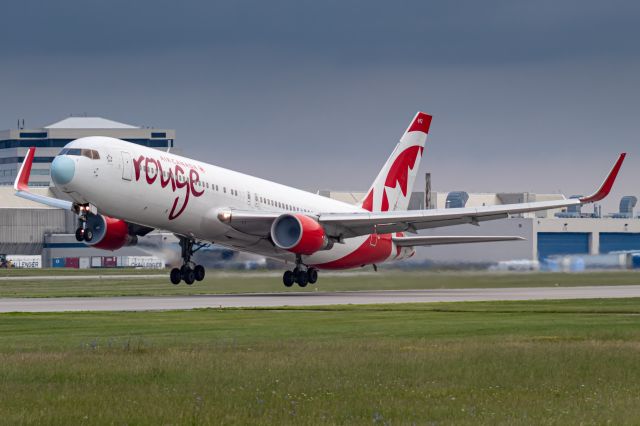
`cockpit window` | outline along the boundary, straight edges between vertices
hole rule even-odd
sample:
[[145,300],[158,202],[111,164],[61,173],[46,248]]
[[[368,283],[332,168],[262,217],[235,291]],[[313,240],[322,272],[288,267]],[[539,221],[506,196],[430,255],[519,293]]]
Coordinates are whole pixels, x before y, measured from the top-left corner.
[[65,148],[61,150],[59,155],[84,156],[91,159],[100,159],[99,153],[95,150],[86,149],[72,148]]

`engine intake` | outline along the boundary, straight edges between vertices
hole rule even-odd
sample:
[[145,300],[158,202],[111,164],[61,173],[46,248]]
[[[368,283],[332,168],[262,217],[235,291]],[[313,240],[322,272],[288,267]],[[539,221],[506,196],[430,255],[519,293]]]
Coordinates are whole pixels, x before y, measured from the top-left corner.
[[129,234],[129,226],[125,221],[98,214],[91,214],[87,216],[86,229],[91,231],[93,235],[91,241],[86,242],[86,244],[95,248],[114,251],[123,247],[137,244],[137,236]]
[[274,221],[271,228],[271,237],[275,245],[280,248],[297,254],[310,255],[320,250],[326,249],[330,247],[330,241],[327,237],[321,225],[315,220],[307,216],[300,214],[283,214]]

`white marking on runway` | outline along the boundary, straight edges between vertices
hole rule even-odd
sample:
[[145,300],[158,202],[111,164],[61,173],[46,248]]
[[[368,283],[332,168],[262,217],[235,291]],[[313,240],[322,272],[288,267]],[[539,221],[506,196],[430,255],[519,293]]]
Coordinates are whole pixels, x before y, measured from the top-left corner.
[[421,303],[430,302],[494,301],[523,300],[568,299],[621,298],[640,297],[640,285],[625,286],[542,287],[528,288],[452,289],[334,292],[253,294],[241,294],[170,296],[101,297],[29,298],[0,298],[0,312],[53,312],[76,311],[132,311],[183,310],[203,308],[311,306],[355,304]]

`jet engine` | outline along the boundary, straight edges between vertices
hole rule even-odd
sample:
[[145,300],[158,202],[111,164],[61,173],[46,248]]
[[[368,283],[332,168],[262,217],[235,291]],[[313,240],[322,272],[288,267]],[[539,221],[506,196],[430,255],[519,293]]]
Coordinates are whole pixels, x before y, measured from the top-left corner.
[[137,236],[129,234],[129,225],[125,221],[98,214],[91,214],[87,216],[85,234],[91,232],[91,237],[90,241],[85,241],[87,245],[101,249],[113,251],[125,246],[137,245]]
[[283,214],[274,221],[271,227],[271,238],[275,245],[280,248],[297,254],[310,255],[318,251],[330,248],[331,242],[326,235],[322,226],[315,220],[307,216],[300,214]]

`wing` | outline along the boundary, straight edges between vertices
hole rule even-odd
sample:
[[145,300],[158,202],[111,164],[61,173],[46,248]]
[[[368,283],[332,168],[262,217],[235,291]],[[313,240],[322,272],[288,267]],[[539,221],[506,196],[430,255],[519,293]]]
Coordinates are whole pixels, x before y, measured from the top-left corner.
[[412,236],[406,237],[392,237],[392,241],[399,247],[410,246],[422,246],[443,245],[467,243],[502,242],[500,241],[517,241],[524,240],[524,238],[517,236]]
[[414,232],[418,230],[463,224],[477,224],[483,221],[502,219],[514,214],[561,208],[599,201],[605,198],[609,193],[625,158],[626,154],[622,153],[598,190],[591,195],[577,199],[567,199],[563,200],[476,207],[410,211],[388,212],[329,213],[320,215],[318,221],[324,226],[327,233],[338,238],[347,238],[375,233],[381,234],[406,231]]
[[[383,234],[407,231],[414,232],[418,230],[465,224],[477,224],[481,222],[506,218],[510,215],[515,214],[561,208],[599,201],[605,198],[609,193],[627,154],[622,153],[598,190],[591,195],[577,199],[571,199],[467,208],[434,209],[430,210],[374,212],[362,211],[343,213],[322,213],[313,217],[323,226],[328,236],[338,240],[376,233]],[[272,222],[281,215],[287,213],[223,210],[218,213],[218,219],[241,232],[264,237],[269,237]]]
[[15,196],[23,198],[49,206],[66,210],[73,210],[73,204],[72,202],[42,195],[36,194],[29,191],[28,183],[35,154],[35,148],[31,147],[28,151],[14,183]]

